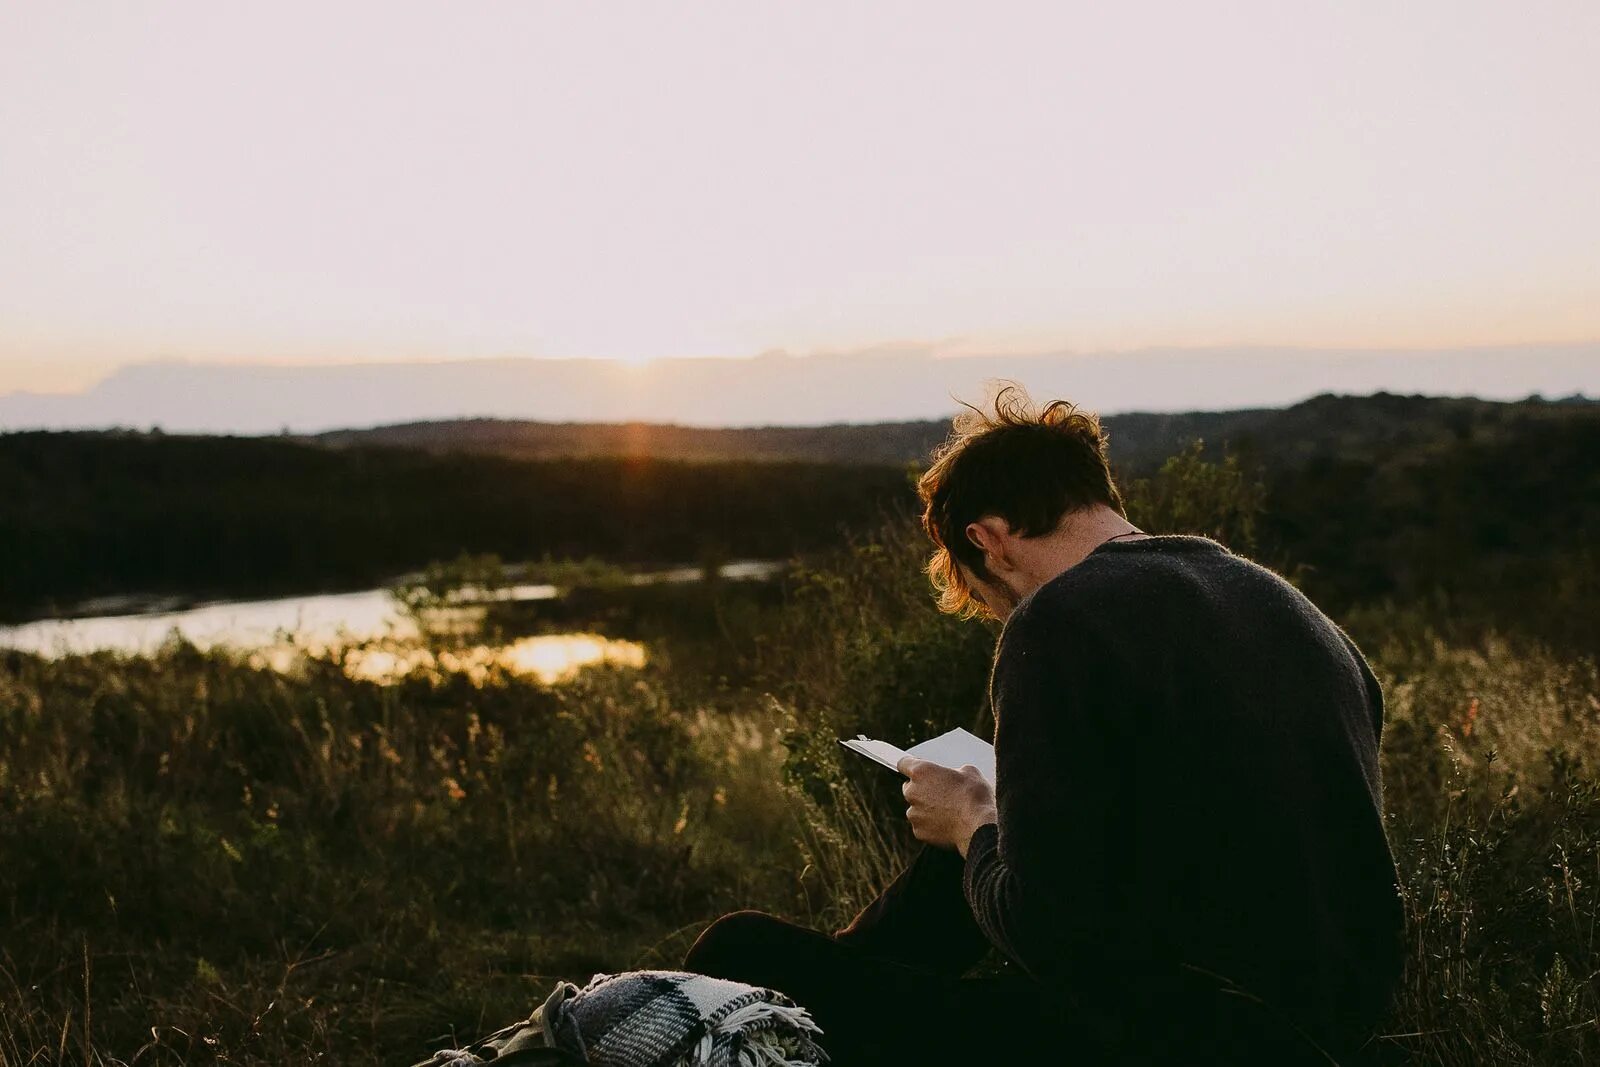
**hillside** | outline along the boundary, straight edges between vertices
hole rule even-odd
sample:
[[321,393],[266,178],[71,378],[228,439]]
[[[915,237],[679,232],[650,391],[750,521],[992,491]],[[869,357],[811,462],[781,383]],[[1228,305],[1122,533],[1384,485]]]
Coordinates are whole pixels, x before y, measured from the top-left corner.
[[422,449],[436,454],[463,453],[525,459],[608,456],[641,457],[697,462],[792,460],[835,463],[902,464],[923,458],[948,433],[948,420],[790,427],[701,428],[659,423],[562,423],[492,419],[470,419],[400,424],[364,430],[338,430],[301,439],[333,448],[373,445]]
[[[1497,440],[1526,422],[1559,419],[1600,410],[1600,403],[1575,396],[1562,401],[1527,400],[1508,402],[1379,393],[1365,397],[1324,394],[1286,408],[1168,414],[1131,412],[1105,416],[1113,460],[1128,472],[1145,472],[1194,439],[1258,455],[1267,468],[1296,468],[1319,456],[1369,457],[1386,448],[1436,448],[1457,440]],[[594,456],[648,457],[696,462],[789,460],[897,464],[922,462],[947,434],[948,420],[790,427],[703,428],[651,423],[550,423],[514,420],[476,419],[401,424],[373,429],[335,431],[303,439],[334,448],[381,445],[522,459]]]

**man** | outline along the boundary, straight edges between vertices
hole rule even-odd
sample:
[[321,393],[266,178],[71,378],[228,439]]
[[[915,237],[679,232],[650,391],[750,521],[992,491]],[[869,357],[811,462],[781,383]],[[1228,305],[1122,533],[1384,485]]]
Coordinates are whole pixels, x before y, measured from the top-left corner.
[[[1203,1063],[1351,1063],[1384,1010],[1400,970],[1402,917],[1394,866],[1383,828],[1378,757],[1383,695],[1364,658],[1344,632],[1282,578],[1203,536],[1145,534],[1129,522],[1110,472],[1099,420],[1061,400],[1038,410],[1014,387],[1000,393],[992,411],[966,414],[920,483],[925,529],[937,548],[928,568],[943,610],[1004,620],[991,679],[998,777],[993,792],[974,768],[951,769],[908,758],[901,766],[911,831],[925,846],[909,869],[849,926],[831,937],[749,911],[713,923],[690,952],[686,967],[779,988],[814,1011],[837,1063],[919,1062]],[[990,945],[1001,952],[1013,973],[983,978],[962,977]]]

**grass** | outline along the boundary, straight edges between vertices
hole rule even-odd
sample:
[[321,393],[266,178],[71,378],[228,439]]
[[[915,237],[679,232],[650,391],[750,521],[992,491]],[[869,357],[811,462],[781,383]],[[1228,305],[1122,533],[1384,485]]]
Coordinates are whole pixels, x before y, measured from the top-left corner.
[[[984,689],[993,632],[935,614],[917,569],[922,550],[910,531],[893,526],[801,574],[781,604],[735,603],[733,632],[705,604],[706,623],[645,670],[599,669],[554,689],[506,674],[413,676],[391,687],[350,679],[333,659],[309,660],[287,675],[176,644],[146,658],[0,656],[0,1064],[404,1063],[527,1014],[555,980],[639,966],[674,966],[701,924],[734,907],[757,906],[826,927],[841,921],[894,870],[910,842],[876,768],[839,760],[833,736],[846,729],[912,737],[935,725],[987,729]],[[1402,872],[1412,945],[1403,992],[1378,1044],[1394,1060],[1433,1064],[1569,1064],[1600,1057],[1595,933],[1600,921],[1600,679],[1595,660],[1500,631],[1453,631],[1449,620],[1403,606],[1378,606],[1342,619],[1370,655],[1389,695],[1384,765],[1390,834]],[[702,663],[725,673],[722,685],[704,685]]]
[[1453,644],[1427,627],[1392,633],[1374,656],[1391,705],[1383,758],[1390,830],[1405,893],[1411,949],[1402,995],[1390,1027],[1390,1043],[1404,1048],[1420,1063],[1580,1064],[1600,1055],[1597,929],[1600,922],[1600,680],[1594,658],[1564,658],[1541,646],[1490,634],[1469,645]]
[[766,735],[746,720],[679,709],[651,678],[618,671],[593,672],[579,684],[552,690],[499,673],[476,686],[455,675],[380,688],[313,661],[299,677],[283,677],[220,655],[173,647],[150,659],[8,657],[0,668],[0,881],[8,931],[0,961],[0,1062],[247,1062],[324,1057],[343,1064],[405,1061],[458,1030],[488,1029],[523,1013],[551,978],[616,968],[620,960],[673,961],[697,921],[748,899],[783,900],[788,893],[782,805]]

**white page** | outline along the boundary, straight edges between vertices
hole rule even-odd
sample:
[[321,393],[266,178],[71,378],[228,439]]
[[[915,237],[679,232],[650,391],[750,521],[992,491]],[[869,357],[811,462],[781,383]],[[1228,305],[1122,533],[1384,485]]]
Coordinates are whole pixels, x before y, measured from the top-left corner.
[[964,729],[956,728],[904,751],[886,742],[870,739],[860,734],[856,739],[840,740],[842,745],[893,770],[901,758],[908,755],[952,768],[958,768],[969,763],[976,766],[991,785],[995,783],[995,758],[992,746]]
[[857,739],[840,741],[843,745],[891,769],[895,769],[899,761],[908,753],[886,742],[869,739],[859,734]]
[[976,766],[991,785],[995,783],[995,753],[992,745],[962,728],[957,728],[912,747],[907,753],[914,757],[927,760],[947,767],[956,768],[969,764]]

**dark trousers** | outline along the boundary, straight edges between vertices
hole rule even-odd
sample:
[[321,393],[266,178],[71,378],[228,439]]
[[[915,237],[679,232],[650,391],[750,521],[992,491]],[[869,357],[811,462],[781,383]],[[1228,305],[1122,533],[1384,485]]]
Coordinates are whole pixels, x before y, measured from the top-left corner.
[[896,879],[845,928],[829,935],[753,910],[725,915],[705,929],[684,958],[684,970],[776,989],[808,1009],[821,1028],[831,1067],[1018,1065],[1224,1064],[1325,1065],[1338,1062],[1303,1040],[1258,1003],[1204,981],[1176,997],[1167,992],[1124,1007],[1115,1017],[1019,974],[965,977],[990,947],[972,915],[961,888],[962,859],[957,853],[925,847]]

